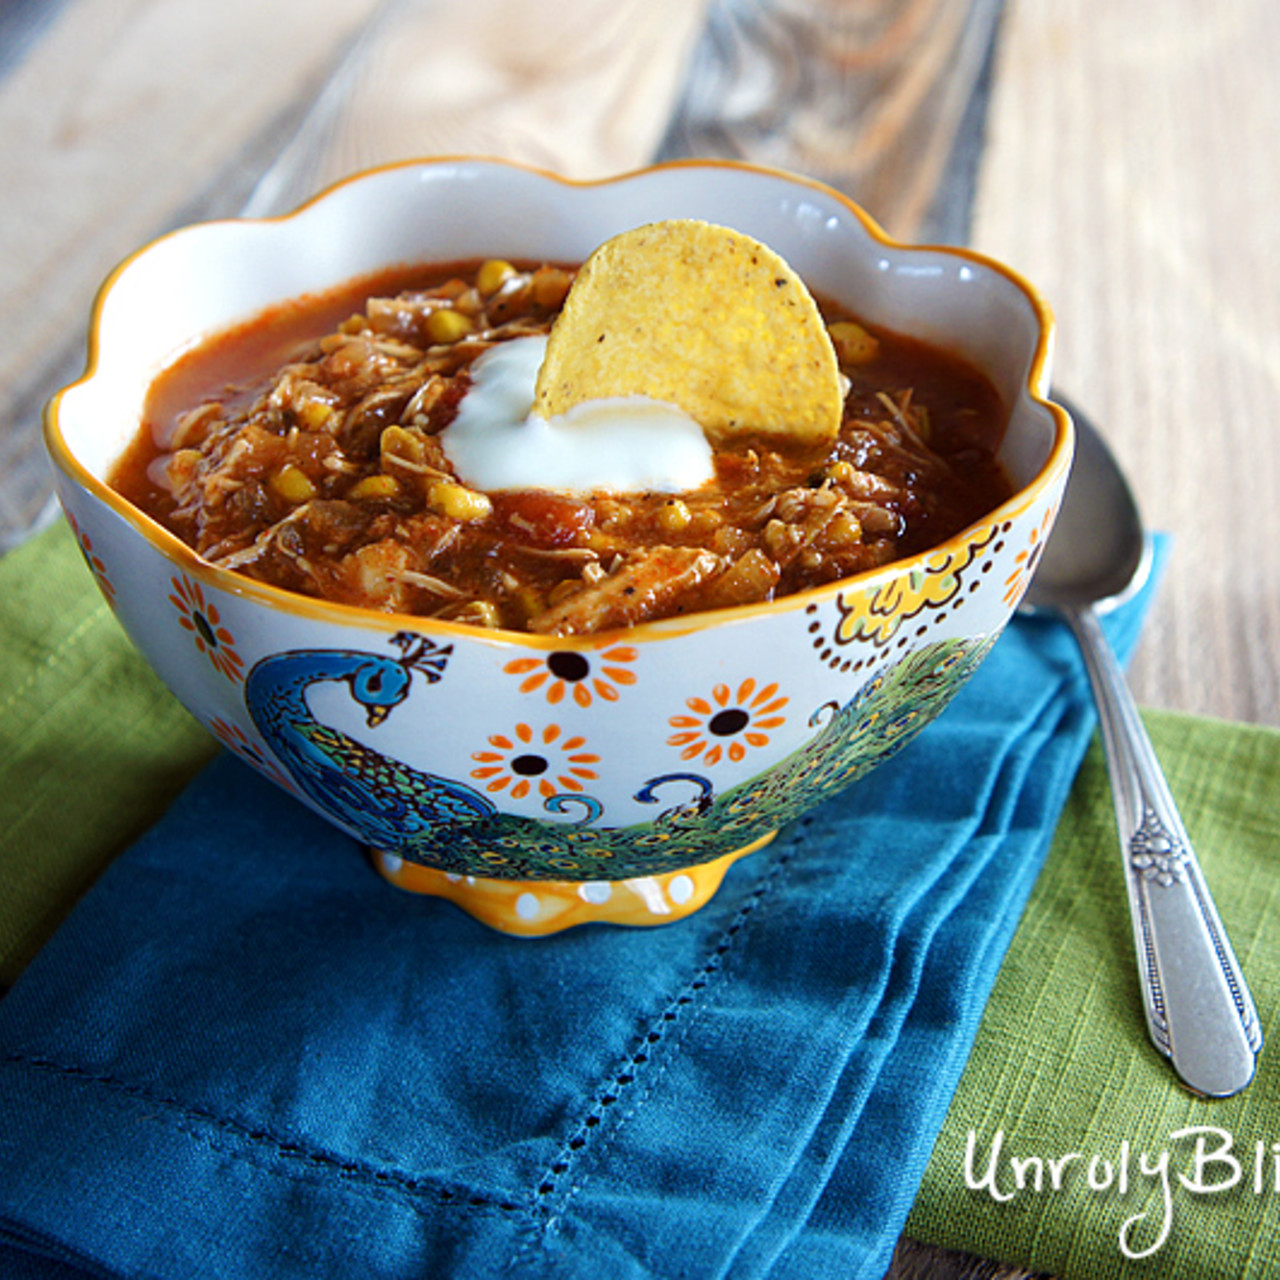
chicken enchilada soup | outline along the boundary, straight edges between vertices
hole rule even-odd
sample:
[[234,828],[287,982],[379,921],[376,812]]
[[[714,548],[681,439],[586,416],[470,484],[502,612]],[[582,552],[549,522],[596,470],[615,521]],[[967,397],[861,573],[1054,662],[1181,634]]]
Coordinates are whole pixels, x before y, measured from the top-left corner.
[[[995,458],[1006,410],[987,378],[952,354],[872,326],[816,295],[815,322],[832,358],[834,429],[788,434],[732,409],[715,430],[700,411],[628,385],[540,414],[541,384],[564,366],[552,335],[583,272],[570,264],[488,260],[400,268],[281,305],[194,347],[155,380],[138,437],[112,474],[112,486],[210,562],[280,588],[343,604],[547,635],[587,634],[699,611],[762,602],[869,570],[941,543],[991,510],[1012,492]],[[775,384],[792,376],[765,349],[747,370],[751,381]],[[589,317],[575,321],[600,351],[627,338]],[[696,345],[687,320],[673,308],[666,320],[675,345]],[[707,326],[733,324],[731,303],[709,297]],[[704,361],[722,369],[731,359],[718,347]],[[649,306],[664,311],[661,277]],[[788,292],[776,272],[768,284]]]

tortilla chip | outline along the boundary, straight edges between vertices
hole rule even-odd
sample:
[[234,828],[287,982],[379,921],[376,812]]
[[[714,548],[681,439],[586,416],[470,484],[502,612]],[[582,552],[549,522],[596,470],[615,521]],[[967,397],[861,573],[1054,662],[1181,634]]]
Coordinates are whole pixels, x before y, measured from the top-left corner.
[[537,380],[534,408],[540,416],[553,417],[584,401],[637,394],[678,406],[698,422],[712,441],[754,436],[805,447],[830,443],[839,431],[843,393],[835,352],[816,304],[801,279],[777,253],[742,233],[696,220],[669,220],[626,231],[600,246],[580,269],[553,328]]

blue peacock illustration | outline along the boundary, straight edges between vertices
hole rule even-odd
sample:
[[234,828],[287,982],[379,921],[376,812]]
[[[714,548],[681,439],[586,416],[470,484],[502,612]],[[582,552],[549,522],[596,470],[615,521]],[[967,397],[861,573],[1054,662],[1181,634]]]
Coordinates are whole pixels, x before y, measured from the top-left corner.
[[340,649],[295,650],[263,658],[245,679],[246,706],[259,732],[300,790],[360,840],[410,860],[458,874],[521,879],[613,879],[672,871],[715,859],[742,847],[797,816],[814,790],[830,795],[901,749],[929,718],[924,710],[948,702],[988,649],[990,642],[943,641],[917,650],[877,675],[845,706],[833,703],[814,712],[815,735],[779,764],[721,794],[697,773],[675,772],[638,784],[635,799],[654,805],[679,794],[652,822],[623,827],[595,825],[603,812],[599,802],[586,794],[556,795],[545,801],[546,812],[563,820],[552,823],[503,812],[469,784],[409,766],[316,719],[307,701],[307,690],[323,681],[344,683],[372,729],[382,723],[409,695],[415,678],[433,684],[443,679],[452,649],[418,635],[398,633],[389,654]]
[[494,816],[498,810],[483,796],[465,784],[415,770],[364,745],[344,733],[317,721],[306,701],[307,690],[321,681],[346,682],[353,700],[360,704],[370,727],[377,727],[408,696],[415,671],[432,684],[442,678],[451,650],[399,632],[392,641],[401,651],[398,657],[348,650],[302,650],[274,655],[256,664],[246,682],[246,701],[252,719],[296,784],[316,803],[339,818],[375,848],[396,849],[408,842],[429,839],[451,823],[473,822]]

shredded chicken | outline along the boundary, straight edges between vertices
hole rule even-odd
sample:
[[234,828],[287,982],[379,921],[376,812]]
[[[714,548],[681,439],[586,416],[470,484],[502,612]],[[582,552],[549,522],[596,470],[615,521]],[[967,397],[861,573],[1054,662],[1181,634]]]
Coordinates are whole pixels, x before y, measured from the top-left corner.
[[582,586],[531,620],[530,629],[540,634],[559,635],[584,634],[627,627],[650,618],[666,616],[670,605],[725,568],[721,558],[698,548],[659,546],[621,560],[599,580],[584,582]]
[[[480,493],[457,476],[439,438],[468,391],[473,360],[499,342],[548,331],[572,281],[572,270],[553,264],[488,264],[409,272],[384,288],[298,303],[296,331],[279,340],[281,356],[272,375],[228,387],[225,369],[263,356],[255,326],[197,349],[172,371],[183,400],[163,375],[153,392],[155,439],[146,436],[112,480],[116,487],[208,559],[224,567],[291,590],[348,604],[551,635],[581,635],[695,611],[756,603],[855,574],[936,544],[989,510],[1009,492],[994,456],[1004,412],[991,385],[952,358],[883,332],[873,335],[831,307],[847,392],[844,423],[834,447],[817,457],[748,441],[716,454],[716,479],[690,493]],[[348,317],[326,331],[310,312],[321,305]]]

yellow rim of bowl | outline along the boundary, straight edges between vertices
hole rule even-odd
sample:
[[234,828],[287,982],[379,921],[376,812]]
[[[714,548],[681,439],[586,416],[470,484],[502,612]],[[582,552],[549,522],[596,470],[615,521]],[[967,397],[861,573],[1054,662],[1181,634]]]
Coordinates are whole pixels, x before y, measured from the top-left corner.
[[922,552],[865,573],[766,602],[645,623],[620,631],[579,636],[548,637],[501,629],[491,630],[413,614],[380,613],[304,596],[249,579],[212,564],[97,478],[76,458],[60,432],[59,413],[63,397],[95,377],[99,360],[99,327],[107,296],[132,263],[166,240],[191,228],[181,228],[149,241],[119,263],[98,289],[92,311],[85,372],[56,393],[44,408],[43,425],[46,447],[58,468],[132,526],[163,556],[206,584],[228,594],[252,599],[287,613],[334,624],[387,631],[424,630],[535,650],[593,648],[622,634],[637,641],[663,640],[731,622],[798,609],[856,587],[925,569],[925,561],[964,545],[976,529],[991,527],[1022,513],[1070,465],[1074,429],[1067,411],[1046,397],[1055,325],[1052,310],[1036,288],[1019,273],[990,257],[961,247],[908,243],[891,238],[865,210],[840,192],[817,181],[776,168],[727,160],[678,160],[639,168],[601,179],[575,180],[533,165],[479,155],[443,155],[393,162],[357,172],[327,187],[288,213],[260,219],[223,219],[221,223],[286,223],[346,186],[394,170],[465,164],[491,166],[530,173],[568,188],[593,188],[621,184],[649,174],[680,169],[724,169],[756,174],[807,187],[839,202],[858,220],[874,241],[892,250],[939,253],[973,263],[1006,279],[1027,298],[1038,321],[1038,339],[1023,388],[1034,403],[1049,411],[1057,427],[1054,442],[1038,473],[1010,498],[967,529]]

